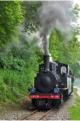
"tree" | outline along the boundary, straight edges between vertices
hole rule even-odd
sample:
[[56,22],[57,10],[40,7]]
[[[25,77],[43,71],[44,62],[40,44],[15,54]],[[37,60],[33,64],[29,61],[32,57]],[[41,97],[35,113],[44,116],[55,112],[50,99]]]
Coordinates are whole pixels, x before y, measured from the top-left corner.
[[38,10],[41,5],[41,2],[39,1],[34,1],[36,2],[32,1],[34,2],[30,1],[23,1],[22,6],[23,4],[23,8],[25,12],[24,16],[25,15],[24,25],[25,27],[25,31],[35,31],[39,29],[40,23]]
[[[78,74],[79,71],[78,71],[79,67],[78,69],[74,67],[78,67],[77,64],[78,66],[79,57],[80,57],[79,53],[80,47],[79,49],[80,45],[80,44],[75,36],[75,32],[73,33],[72,34],[72,39],[69,41],[65,40],[65,38],[61,33],[60,31],[56,30],[55,31],[51,33],[50,40],[49,39],[50,43],[50,47],[49,45],[50,52],[53,58],[53,60],[54,60],[64,63],[69,64],[72,68],[72,69],[76,76],[79,76],[79,72]],[[75,71],[76,69],[78,72]]]
[[3,2],[5,1],[0,1],[0,48],[3,48],[5,45],[6,44],[10,42],[11,42],[13,36],[14,37],[16,34],[17,30],[17,26],[21,23],[23,16],[22,14],[21,3],[20,1],[7,1]]

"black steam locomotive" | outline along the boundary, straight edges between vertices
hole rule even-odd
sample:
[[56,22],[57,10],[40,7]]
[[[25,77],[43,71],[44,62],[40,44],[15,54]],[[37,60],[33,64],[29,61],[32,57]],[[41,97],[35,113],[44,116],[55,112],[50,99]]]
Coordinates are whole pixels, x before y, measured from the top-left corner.
[[49,60],[49,56],[48,55],[44,55],[43,61],[44,60],[43,64],[39,65],[39,71],[36,76],[34,82],[34,86],[30,91],[30,95],[29,95],[32,101],[32,104],[38,108],[43,108],[50,109],[53,105],[58,106],[64,101],[62,100],[65,100],[70,96],[73,91],[73,86],[74,78],[72,73],[69,67],[69,65],[62,63],[56,62],[52,62]]

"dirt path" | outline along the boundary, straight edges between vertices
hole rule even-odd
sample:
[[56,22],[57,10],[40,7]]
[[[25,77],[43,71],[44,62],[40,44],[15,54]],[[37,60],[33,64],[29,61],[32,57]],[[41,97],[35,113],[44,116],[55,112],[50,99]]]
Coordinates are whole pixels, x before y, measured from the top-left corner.
[[[73,96],[71,96],[70,99],[67,100],[60,108],[61,109],[54,110],[56,109],[51,109],[53,110],[48,113],[46,114],[48,115],[44,116],[45,112],[38,111],[37,113],[36,113],[31,117],[29,119],[37,120],[41,118],[43,115],[43,120],[69,120],[70,119],[70,115],[68,111],[68,109],[73,103]],[[11,110],[12,109],[8,110],[8,109],[4,111],[2,109],[2,112],[0,112],[0,119],[3,120],[3,119],[6,120],[14,120],[15,118],[15,120],[20,118],[18,117],[21,117],[25,115],[28,115],[32,112],[26,109],[18,108],[14,108]]]

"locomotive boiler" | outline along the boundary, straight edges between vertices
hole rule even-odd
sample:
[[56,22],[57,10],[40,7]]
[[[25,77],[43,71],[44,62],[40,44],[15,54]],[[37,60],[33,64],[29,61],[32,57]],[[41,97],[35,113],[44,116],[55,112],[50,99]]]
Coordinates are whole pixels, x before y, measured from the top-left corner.
[[32,87],[30,91],[30,95],[29,95],[32,101],[32,103],[35,107],[43,109],[49,109],[53,106],[59,106],[63,101],[64,100],[68,98],[71,94],[73,91],[73,86],[74,78],[69,66],[69,65],[62,63],[54,61],[56,62],[54,62],[50,61],[49,56],[50,55],[44,55],[43,58],[43,63],[39,65],[39,70],[34,80],[34,87]]

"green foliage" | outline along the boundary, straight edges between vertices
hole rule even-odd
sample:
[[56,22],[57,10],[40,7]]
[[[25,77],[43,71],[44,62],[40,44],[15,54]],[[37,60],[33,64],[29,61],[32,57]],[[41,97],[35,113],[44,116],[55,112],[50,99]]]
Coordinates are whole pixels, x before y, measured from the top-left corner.
[[9,42],[11,42],[13,37],[16,36],[17,28],[17,26],[21,23],[23,16],[22,15],[21,2],[19,1],[7,1],[3,2],[5,1],[0,1],[0,47],[4,47],[6,43],[7,44]]
[[80,120],[80,112],[79,114],[80,110],[80,97],[78,96],[77,95],[77,94],[74,95],[75,99],[74,97],[75,101],[76,102],[72,105],[74,106],[71,106],[69,110],[70,114],[70,120]]
[[74,8],[74,12],[77,18],[80,17],[79,12],[80,14],[80,5],[78,4],[76,4]]
[[[14,71],[15,70],[3,69],[5,70],[0,70],[0,78],[2,78],[0,82],[0,101],[4,101],[11,100],[9,101],[17,102],[19,97],[20,100],[21,98],[22,97],[26,94],[27,94],[27,90],[28,88],[32,83],[29,77],[28,79],[26,76],[26,71],[22,72]],[[30,75],[32,76],[34,75],[31,75],[31,72]]]
[[34,31],[35,31],[39,29],[40,25],[39,15],[38,10],[41,5],[41,2],[39,1],[31,2],[33,1],[23,1],[23,6],[25,13],[25,31],[31,31],[29,32]]
[[20,57],[13,57],[13,55],[9,55],[10,53],[5,54],[5,52],[1,53],[0,54],[0,68],[5,68],[3,69],[9,68],[10,69],[11,68],[19,71],[22,70],[23,70],[23,69],[25,65],[25,64],[24,60],[19,58]]
[[40,58],[41,53],[40,49],[37,46],[37,39],[35,37],[30,39],[27,37],[25,37],[22,33],[19,37],[20,41],[17,43],[12,43],[10,47],[6,48],[3,52],[0,53],[0,99],[1,101],[5,101],[9,102],[11,101],[20,103],[22,98],[23,98],[25,94],[26,95],[28,91],[28,87],[30,87],[33,83],[34,78],[36,73],[38,69],[38,65],[41,61],[41,56]]
[[[77,67],[77,63],[78,61],[80,56],[79,55],[79,45],[80,45],[75,36],[75,33],[74,33],[70,36],[72,36],[72,39],[70,40],[65,40],[67,35],[61,35],[63,34],[59,32],[61,31],[55,30],[55,31],[51,33],[50,40],[50,47],[49,47],[51,55],[52,55],[53,59],[54,60],[68,64],[72,67],[73,71],[76,76],[79,76],[75,70],[76,69],[77,69],[76,65]],[[78,71],[79,73],[79,69],[78,67]]]

